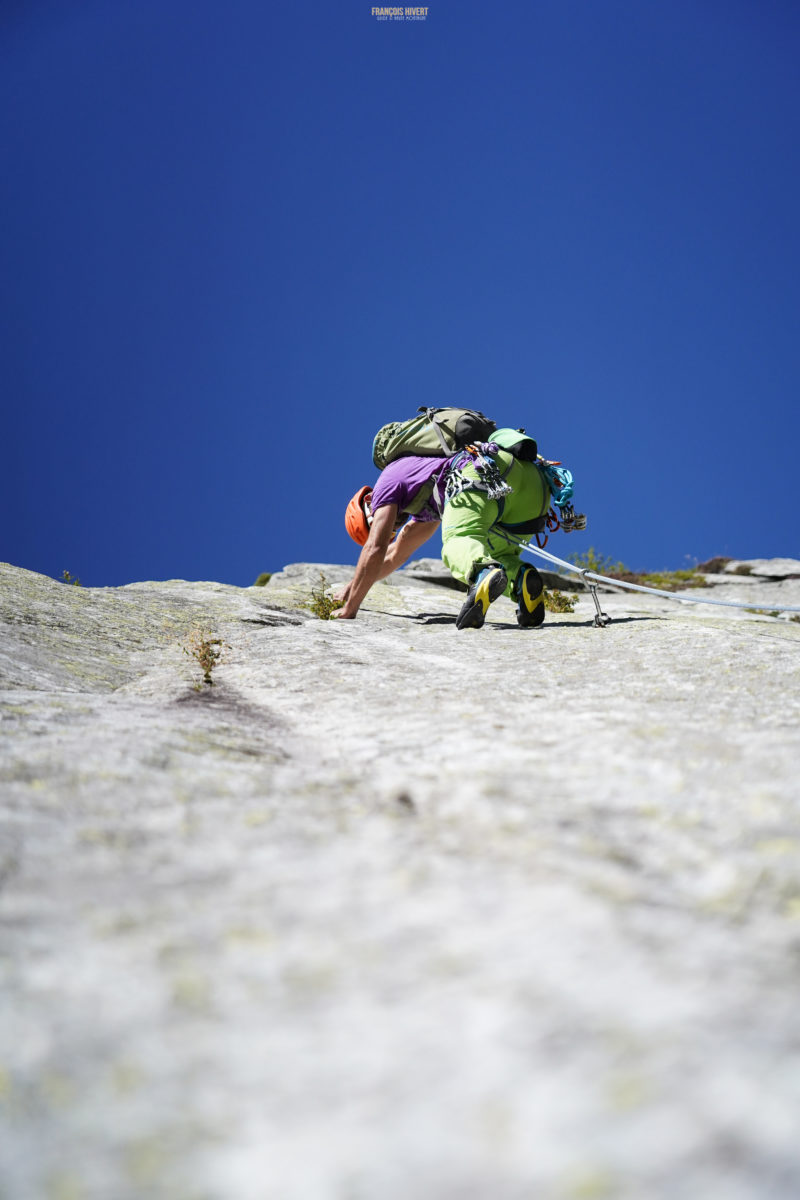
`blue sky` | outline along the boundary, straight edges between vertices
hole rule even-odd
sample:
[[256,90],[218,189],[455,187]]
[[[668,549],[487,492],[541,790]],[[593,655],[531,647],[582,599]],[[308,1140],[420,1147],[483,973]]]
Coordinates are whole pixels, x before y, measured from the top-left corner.
[[0,369],[6,430],[0,558],[50,575],[69,569],[89,586],[178,577],[245,584],[292,561],[356,562],[342,519],[349,495],[374,476],[369,450],[378,425],[414,414],[419,404],[473,406],[535,435],[544,454],[571,466],[589,529],[549,542],[560,556],[594,547],[635,567],[675,567],[710,556],[799,556],[797,454],[800,369],[800,7],[792,0],[602,0],[431,0],[426,21],[379,22],[362,2],[266,4],[261,0],[6,0],[0,11]]

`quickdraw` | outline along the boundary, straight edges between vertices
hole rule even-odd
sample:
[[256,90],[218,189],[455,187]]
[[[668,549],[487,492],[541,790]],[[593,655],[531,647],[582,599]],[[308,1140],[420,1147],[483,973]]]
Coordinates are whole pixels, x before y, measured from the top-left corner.
[[[448,473],[445,488],[445,503],[450,501],[462,492],[468,490],[480,490],[486,492],[488,498],[497,500],[512,492],[511,487],[505,483],[495,462],[483,452],[480,445],[469,445],[454,458]],[[464,476],[463,469],[468,465],[474,466],[478,479],[470,479]]]

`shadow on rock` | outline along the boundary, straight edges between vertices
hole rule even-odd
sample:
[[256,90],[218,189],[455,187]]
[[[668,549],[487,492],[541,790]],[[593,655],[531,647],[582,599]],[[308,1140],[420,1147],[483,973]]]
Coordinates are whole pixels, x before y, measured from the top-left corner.
[[[581,630],[593,626],[593,619],[586,619],[582,618],[578,621],[571,621],[546,619],[542,625],[535,628],[521,630],[517,623],[490,621],[483,627],[503,632],[511,630],[515,632],[536,633],[545,632],[549,629],[560,629]],[[643,615],[639,616],[613,617],[609,623],[613,626],[633,622],[659,620],[665,619],[658,616]]]
[[276,729],[285,728],[285,722],[266,707],[258,706],[247,701],[234,689],[228,684],[216,682],[212,685],[193,686],[172,701],[173,705],[205,712],[212,711],[218,715],[234,716],[241,720]]

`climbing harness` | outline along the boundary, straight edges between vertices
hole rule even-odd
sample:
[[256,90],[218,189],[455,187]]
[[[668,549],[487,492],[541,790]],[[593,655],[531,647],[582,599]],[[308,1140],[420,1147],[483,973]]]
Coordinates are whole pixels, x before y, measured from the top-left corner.
[[658,596],[680,603],[701,604],[774,613],[781,612],[800,613],[800,606],[781,606],[773,604],[758,604],[719,600],[702,597],[679,595],[675,593],[615,579],[576,566],[524,540],[510,536],[498,530],[498,534],[509,542],[573,573],[582,577],[592,597],[596,610],[593,622],[594,627],[604,627],[610,624],[612,620],[601,608],[597,593],[597,583],[603,583],[617,589],[635,591]]

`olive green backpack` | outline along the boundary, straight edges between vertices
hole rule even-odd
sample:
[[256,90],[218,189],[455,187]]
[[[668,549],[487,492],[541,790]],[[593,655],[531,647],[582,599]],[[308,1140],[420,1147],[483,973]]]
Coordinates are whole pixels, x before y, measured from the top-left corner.
[[388,464],[405,455],[448,457],[471,444],[479,442],[495,442],[515,456],[530,461],[535,461],[537,454],[536,442],[525,435],[523,430],[497,429],[496,423],[479,411],[459,408],[430,408],[422,407],[418,410],[421,415],[403,422],[391,422],[380,429],[373,440],[373,463],[379,470],[383,470]]

